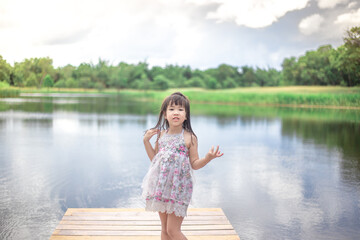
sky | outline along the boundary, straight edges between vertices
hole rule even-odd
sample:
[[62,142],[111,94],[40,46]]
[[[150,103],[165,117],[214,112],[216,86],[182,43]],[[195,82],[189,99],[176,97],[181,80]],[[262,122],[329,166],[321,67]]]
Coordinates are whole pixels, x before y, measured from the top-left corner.
[[347,30],[353,26],[360,26],[360,0],[354,0],[149,0],[15,0],[0,0],[0,55],[9,63],[20,62],[27,58],[50,57],[55,67],[60,67],[70,64],[77,66],[82,63],[97,63],[99,59],[106,60],[112,65],[116,65],[120,62],[135,63],[146,61],[150,67],[171,65],[189,66],[194,69],[202,69],[215,68],[223,63],[235,66],[248,66],[281,69],[281,64],[284,59],[293,56],[298,57],[310,50],[316,50],[320,45],[330,44],[335,48],[343,44],[343,39]]

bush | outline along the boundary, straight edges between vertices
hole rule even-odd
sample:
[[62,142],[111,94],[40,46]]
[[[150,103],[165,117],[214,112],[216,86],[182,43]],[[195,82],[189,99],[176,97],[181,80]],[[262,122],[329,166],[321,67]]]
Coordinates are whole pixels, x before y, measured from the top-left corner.
[[194,77],[190,79],[185,82],[185,87],[198,87],[205,88],[206,86],[203,80],[199,77]]
[[95,87],[100,93],[103,89],[104,91],[105,86],[101,83],[100,82],[96,82],[94,86],[95,86]]
[[236,88],[237,86],[237,85],[234,79],[231,78],[227,78],[224,82],[224,87],[227,88]]
[[208,79],[207,77],[207,82],[206,87],[209,89],[217,89],[221,88],[221,86],[219,82],[216,81],[218,80],[214,79],[216,78],[210,77]]
[[59,88],[65,88],[66,86],[65,80],[62,79],[58,81],[54,84],[54,87]]
[[164,90],[168,89],[170,84],[168,79],[162,75],[157,75],[159,76],[156,76],[152,85],[152,88],[156,90]]
[[29,87],[33,87],[34,86],[38,87],[38,82],[36,77],[34,73],[32,73],[25,81],[25,86]]
[[54,83],[54,81],[50,75],[46,75],[45,79],[44,77],[43,87],[47,87],[48,88],[53,87]]
[[79,86],[77,81],[76,81],[72,78],[68,78],[70,79],[67,79],[65,83],[67,88],[78,88],[78,86]]
[[1,81],[0,82],[0,88],[9,88],[9,84],[7,82]]
[[94,86],[95,85],[91,82],[91,78],[89,77],[81,77],[79,81],[79,86],[83,88],[93,88]]
[[10,88],[9,83],[2,81],[0,81],[0,97],[15,97],[19,96],[20,92],[20,91],[16,89]]

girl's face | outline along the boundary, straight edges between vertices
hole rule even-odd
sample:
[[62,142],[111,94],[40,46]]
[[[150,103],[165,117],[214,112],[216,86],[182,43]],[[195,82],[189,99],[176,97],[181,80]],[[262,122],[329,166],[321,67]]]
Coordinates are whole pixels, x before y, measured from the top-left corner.
[[170,127],[182,126],[183,123],[186,119],[186,114],[185,107],[180,105],[175,105],[171,103],[170,103],[167,108],[166,111],[164,118],[168,121]]

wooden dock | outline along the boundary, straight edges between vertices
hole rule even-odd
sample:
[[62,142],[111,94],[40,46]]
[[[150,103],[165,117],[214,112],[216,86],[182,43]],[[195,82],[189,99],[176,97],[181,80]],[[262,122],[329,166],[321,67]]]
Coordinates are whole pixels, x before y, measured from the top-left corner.
[[[155,212],[148,212],[143,209],[125,209],[117,208],[113,209],[105,208],[69,208],[64,215],[60,223],[55,230],[49,240],[130,240],[160,240],[161,226],[159,215]],[[241,240],[238,236],[222,210],[219,208],[188,208],[188,217],[185,217],[182,226],[182,231],[189,240]]]

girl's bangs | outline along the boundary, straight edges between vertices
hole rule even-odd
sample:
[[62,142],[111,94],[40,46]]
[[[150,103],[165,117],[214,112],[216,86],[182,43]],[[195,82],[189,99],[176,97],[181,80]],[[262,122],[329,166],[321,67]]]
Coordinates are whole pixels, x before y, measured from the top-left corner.
[[183,107],[187,106],[186,105],[187,100],[186,99],[182,97],[177,95],[173,95],[169,100],[169,106],[174,105],[178,105]]

